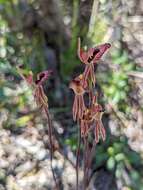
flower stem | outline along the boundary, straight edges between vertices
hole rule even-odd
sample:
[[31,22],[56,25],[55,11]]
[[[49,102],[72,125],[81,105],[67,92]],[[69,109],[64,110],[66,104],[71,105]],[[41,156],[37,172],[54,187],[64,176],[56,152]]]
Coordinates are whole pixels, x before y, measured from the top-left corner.
[[90,157],[90,158],[87,163],[87,172],[86,170],[88,178],[87,181],[87,185],[89,185],[90,181],[89,170],[91,166],[92,161],[95,150],[96,146],[96,142],[94,142],[91,149],[89,153]]
[[48,109],[45,105],[44,107],[44,111],[45,111],[48,123],[49,130],[48,128],[49,132],[49,136],[50,150],[50,164],[53,177],[55,184],[57,190],[59,189],[58,186],[55,174],[52,164],[53,158],[53,149],[52,134],[52,127],[49,111]]
[[83,190],[86,190],[87,184],[87,182],[88,178],[87,180],[88,175],[87,177],[87,171],[86,173],[87,169],[88,157],[87,152],[88,154],[88,137],[85,137],[84,140],[84,171],[83,184]]
[[79,125],[78,134],[78,144],[76,156],[76,190],[78,190],[79,184],[79,159],[80,153],[81,139],[81,134],[80,127]]

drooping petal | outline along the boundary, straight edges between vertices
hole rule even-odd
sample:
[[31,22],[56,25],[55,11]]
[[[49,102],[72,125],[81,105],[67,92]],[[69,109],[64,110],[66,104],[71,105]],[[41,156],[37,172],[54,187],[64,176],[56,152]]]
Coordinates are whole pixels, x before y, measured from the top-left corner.
[[85,131],[85,129],[84,120],[81,120],[80,123],[81,133],[81,137],[84,137]]
[[97,104],[97,96],[99,95],[94,95],[92,99],[92,104],[95,105]]
[[90,71],[90,75],[91,81],[95,87],[95,75],[94,70],[94,66],[91,62],[90,67],[91,67]]
[[38,106],[48,106],[48,99],[43,90],[43,87],[40,85],[38,85],[35,89],[34,96],[36,103]]
[[87,85],[87,81],[89,76],[90,70],[90,65],[86,65],[83,75],[84,76],[83,79],[83,86],[85,87]]
[[75,95],[74,99],[73,108],[72,113],[73,111],[73,120],[76,121],[78,109],[78,105],[77,96]]
[[90,122],[87,121],[85,127],[85,136],[87,136],[90,128]]
[[84,111],[86,110],[85,101],[84,103],[84,98],[85,97],[81,96],[81,101],[82,109],[82,113],[81,117],[83,117]]
[[80,119],[82,116],[82,107],[81,96],[78,95],[77,98],[78,96],[78,110],[77,119]]
[[95,142],[98,143],[99,141],[99,128],[98,123],[96,123],[95,130],[94,134],[95,132]]
[[102,121],[100,121],[100,133],[103,141],[105,141],[106,137],[106,132],[104,127],[102,123]]

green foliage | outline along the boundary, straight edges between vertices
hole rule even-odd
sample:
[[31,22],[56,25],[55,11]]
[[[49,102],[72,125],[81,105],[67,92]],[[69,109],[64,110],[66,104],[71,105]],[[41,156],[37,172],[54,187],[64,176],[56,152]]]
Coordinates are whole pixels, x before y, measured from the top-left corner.
[[79,2],[78,0],[74,0],[73,3],[73,15],[71,23],[72,23],[72,39],[71,37],[70,47],[65,51],[64,52],[61,56],[61,75],[62,75],[64,80],[68,79],[73,72],[74,70],[80,63],[79,59],[77,59],[77,41],[78,35],[80,31],[80,29],[78,25],[78,14]]
[[70,78],[71,74],[78,65],[80,65],[80,61],[77,58],[77,41],[75,41],[73,42],[75,43],[71,42],[71,46],[64,52],[64,55],[61,55],[61,75],[62,75],[64,79],[66,79]]
[[103,17],[99,17],[97,16],[95,20],[95,24],[94,22],[93,26],[91,26],[91,30],[89,31],[88,36],[94,44],[99,44],[103,42],[104,42],[104,38],[106,34],[107,30],[107,20]]
[[[111,68],[113,68],[113,70],[110,70],[105,73],[102,75],[100,80],[103,81],[102,86],[103,92],[104,90],[105,95],[109,100],[115,104],[118,104],[118,106],[122,106],[126,102],[128,93],[130,89],[128,82],[128,72],[133,70],[134,69],[134,65],[133,62],[129,61],[128,56],[128,55],[125,50],[122,53],[120,50],[116,50],[111,53],[112,63]],[[125,110],[125,107],[124,108]]]
[[[143,162],[140,157],[141,156],[129,148],[127,139],[125,137],[121,136],[122,137],[117,137],[113,139],[112,138],[112,142],[107,142],[109,143],[104,146],[102,145],[97,145],[96,150],[95,162],[94,167],[98,169],[100,167],[104,164],[102,163],[106,163],[106,167],[110,172],[115,173],[116,179],[122,181],[122,183],[130,189],[134,189],[139,190],[141,189],[139,188],[143,186],[143,181],[139,173],[142,173],[142,171],[140,167],[140,164],[143,164]],[[126,178],[123,176],[126,175]]]

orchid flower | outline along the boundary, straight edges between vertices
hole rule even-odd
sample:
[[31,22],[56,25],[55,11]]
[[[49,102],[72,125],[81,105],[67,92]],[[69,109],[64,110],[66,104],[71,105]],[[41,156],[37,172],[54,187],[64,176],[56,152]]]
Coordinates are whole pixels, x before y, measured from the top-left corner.
[[44,92],[43,87],[43,83],[48,79],[51,74],[51,71],[48,71],[48,70],[38,73],[36,77],[36,78],[35,82],[33,78],[33,73],[30,71],[27,75],[25,74],[24,73],[21,67],[22,66],[18,67],[17,68],[19,73],[24,80],[30,85],[34,87],[34,97],[36,102],[38,106],[43,107],[43,106],[48,107],[48,99]]
[[99,138],[101,134],[102,139],[105,140],[106,136],[105,130],[103,125],[102,122],[103,109],[101,105],[97,103],[97,97],[95,96],[93,96],[92,105],[90,108],[86,108],[84,112],[83,116],[80,120],[81,135],[82,137],[86,137],[88,134],[88,133],[94,124],[95,126],[94,132],[95,136],[95,140],[97,144],[99,142]]
[[34,94],[35,100],[38,106],[39,105],[40,107],[47,106],[48,106],[48,99],[44,92],[43,87],[43,83],[48,79],[51,74],[51,71],[42,71],[44,72],[39,72],[41,73],[37,74],[37,80],[35,82],[35,86],[36,86]]
[[95,125],[95,130],[94,132],[95,136],[95,140],[97,144],[99,141],[99,140],[100,134],[103,140],[104,141],[106,137],[106,134],[105,129],[102,123],[102,119],[103,111],[104,111],[101,105],[97,103],[97,98],[98,97],[94,96],[92,102],[92,109],[91,107],[92,111],[92,119]]
[[[49,113],[48,106],[48,99],[44,92],[43,87],[43,83],[48,79],[51,74],[51,71],[45,70],[47,71],[43,71],[37,74],[36,79],[37,80],[33,80],[33,75],[31,71],[26,75],[24,73],[24,69],[23,71],[21,66],[16,68],[18,69],[18,71],[21,76],[28,84],[34,88],[34,96],[36,103],[45,113],[47,118],[48,124],[48,132],[49,138],[50,152],[50,156],[51,164],[50,164],[53,177],[55,184],[57,190],[58,188],[58,186],[55,173],[52,165],[53,155],[53,148],[52,131],[52,124]],[[47,144],[46,145],[47,147]]]
[[86,107],[85,108],[84,99],[83,97],[86,91],[83,87],[82,82],[83,77],[84,76],[80,75],[73,80],[72,81],[69,86],[74,92],[75,96],[74,98],[73,109],[73,117],[74,121],[79,120],[81,118],[82,118],[84,112]]
[[89,48],[88,51],[83,51],[83,49],[81,49],[81,42],[79,37],[78,40],[78,56],[82,63],[83,62],[85,65],[85,70],[83,76],[84,74],[84,85],[86,80],[87,81],[89,78],[95,87],[95,79],[94,68],[94,64],[96,64],[98,60],[99,61],[102,56],[106,51],[106,50],[110,48],[112,46],[108,43],[102,44],[93,48]]
[[87,108],[86,109],[81,120],[80,121],[81,135],[82,137],[86,137],[87,136],[90,129],[91,128],[92,120],[91,110]]

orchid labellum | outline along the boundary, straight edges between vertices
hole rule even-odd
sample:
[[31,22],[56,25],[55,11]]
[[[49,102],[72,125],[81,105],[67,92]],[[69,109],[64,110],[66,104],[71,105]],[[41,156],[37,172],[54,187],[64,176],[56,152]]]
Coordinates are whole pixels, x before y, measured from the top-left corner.
[[83,81],[83,76],[81,75],[77,77],[73,80],[72,81],[69,86],[74,92],[75,96],[74,98],[73,109],[73,117],[74,121],[78,120],[83,117],[83,115],[85,108],[84,99],[83,95],[84,97],[85,90],[83,86],[82,79]]
[[99,61],[102,56],[106,51],[106,50],[110,48],[112,46],[108,43],[102,44],[93,48],[89,48],[88,51],[83,51],[83,49],[81,49],[81,45],[80,38],[78,38],[78,56],[81,61],[82,62],[86,65],[85,68],[84,75],[83,73],[84,77],[84,82],[88,80],[89,78],[95,87],[95,79],[94,68],[94,64],[96,64],[98,60]]

